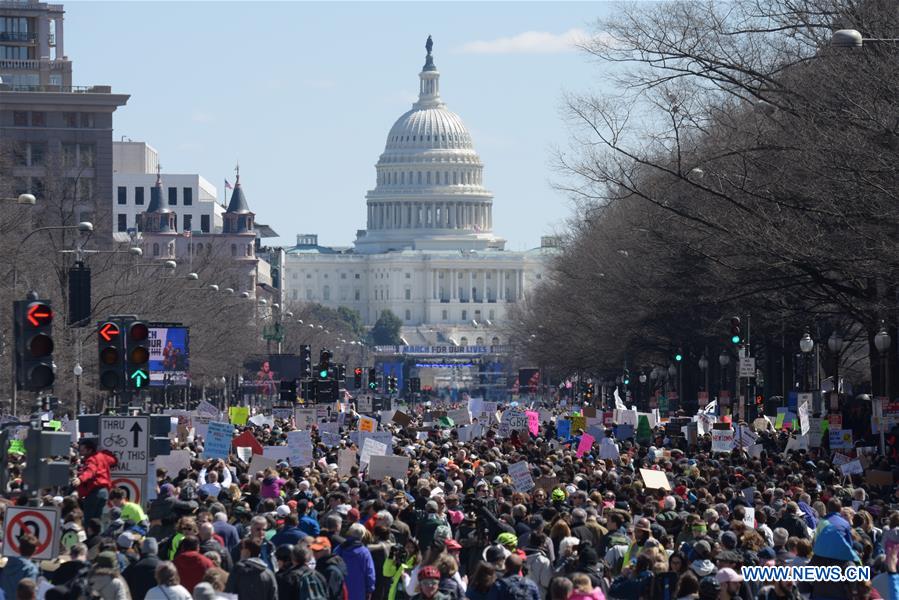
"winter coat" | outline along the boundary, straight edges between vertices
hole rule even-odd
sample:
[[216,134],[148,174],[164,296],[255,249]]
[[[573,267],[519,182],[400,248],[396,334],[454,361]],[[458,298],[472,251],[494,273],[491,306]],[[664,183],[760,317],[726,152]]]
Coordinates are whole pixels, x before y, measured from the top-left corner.
[[260,494],[263,499],[268,498],[280,498],[281,487],[287,482],[284,479],[276,477],[267,477],[263,479],[260,490]]
[[155,555],[149,555],[143,557],[126,571],[123,576],[129,588],[131,596],[136,599],[145,597],[150,589],[157,585],[155,578],[155,571],[161,560]]
[[17,556],[9,558],[7,563],[0,574],[0,588],[2,588],[6,598],[12,599],[16,598],[16,591],[19,581],[23,579],[31,579],[36,581],[39,573],[38,567],[33,561]]
[[255,557],[241,560],[235,565],[228,579],[225,592],[235,594],[240,598],[251,598],[255,600],[278,600],[277,582],[274,574],[261,559]]
[[191,593],[181,585],[177,585],[173,586],[156,586],[149,590],[144,600],[192,600]]
[[316,560],[316,570],[326,579],[330,600],[343,600],[343,585],[348,576],[347,567],[343,559],[338,556],[332,555],[323,560]]
[[285,526],[269,540],[276,548],[282,545],[294,545],[307,536],[299,527],[289,527]]
[[603,593],[599,588],[595,588],[592,592],[588,593],[575,590],[569,595],[568,600],[605,600],[605,597]]
[[240,540],[236,527],[224,521],[215,521],[213,524],[213,529],[214,533],[222,538],[227,549],[230,551],[239,544]]
[[95,597],[99,597],[103,600],[132,600],[127,584],[121,576],[104,573],[95,573],[89,577],[90,588]]
[[525,561],[528,571],[528,578],[536,584],[540,591],[541,598],[546,597],[550,582],[554,574],[553,566],[543,550],[541,549],[525,548],[526,557]]
[[280,570],[276,574],[276,578],[278,585],[278,594],[279,600],[298,600],[300,592],[301,566],[291,565],[290,567]]
[[357,539],[351,537],[334,550],[334,554],[342,558],[346,564],[348,574],[346,581],[348,592],[348,600],[365,600],[367,594],[371,594],[375,591],[376,577],[373,560],[369,550]]
[[183,551],[176,556],[173,562],[178,572],[181,583],[191,594],[196,584],[201,582],[206,571],[216,565],[210,559],[196,551]]
[[118,463],[117,458],[113,454],[106,450],[101,450],[92,454],[84,459],[82,468],[79,473],[78,477],[80,482],[77,487],[77,491],[80,498],[86,498],[90,493],[96,489],[111,489],[111,483],[110,469]]

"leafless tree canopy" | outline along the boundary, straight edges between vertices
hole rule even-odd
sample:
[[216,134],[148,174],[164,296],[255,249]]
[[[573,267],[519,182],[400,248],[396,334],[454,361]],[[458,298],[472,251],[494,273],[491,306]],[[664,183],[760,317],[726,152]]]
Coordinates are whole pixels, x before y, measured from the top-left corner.
[[790,353],[800,330],[811,324],[826,336],[835,326],[865,347],[884,318],[896,339],[899,205],[896,198],[899,151],[899,43],[867,43],[863,48],[847,49],[830,46],[832,31],[850,27],[871,38],[899,38],[899,10],[889,1],[757,0],[727,3],[700,1],[622,5],[612,17],[597,23],[594,37],[583,45],[583,52],[608,74],[614,91],[569,96],[564,107],[572,143],[557,153],[558,187],[573,198],[578,213],[570,222],[567,243],[552,265],[553,274],[513,319],[513,335],[528,358],[559,370],[619,368],[627,356],[635,364],[666,362],[674,347],[696,354],[719,345],[729,316],[752,314],[753,335],[790,338],[779,350]]

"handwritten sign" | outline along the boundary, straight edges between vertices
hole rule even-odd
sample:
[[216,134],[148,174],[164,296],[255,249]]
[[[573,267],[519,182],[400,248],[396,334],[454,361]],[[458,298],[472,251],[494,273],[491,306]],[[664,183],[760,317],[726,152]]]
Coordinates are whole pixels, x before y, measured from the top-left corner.
[[361,416],[359,418],[358,430],[362,432],[374,432],[376,427],[376,423],[375,419],[369,417]]
[[557,437],[561,439],[569,439],[571,432],[571,421],[566,419],[559,419],[556,424],[557,433]]
[[508,466],[509,474],[512,479],[516,491],[521,492],[526,492],[535,487],[535,484],[531,476],[528,464],[526,461],[522,461]]
[[372,455],[369,462],[368,477],[375,480],[382,480],[391,477],[395,479],[405,479],[408,473],[409,457]]
[[203,454],[205,458],[227,459],[231,448],[231,443],[233,436],[234,426],[229,423],[214,422],[210,421],[208,425]]
[[843,449],[848,450],[853,448],[853,434],[851,429],[835,429],[831,428],[829,432],[829,444],[831,450]]
[[589,453],[595,440],[595,438],[591,435],[586,433],[581,436],[576,452],[576,456],[579,458],[583,457],[584,454]]
[[515,409],[511,409],[504,412],[501,419],[499,429],[497,435],[504,438],[510,436],[512,431],[528,432],[528,418],[524,411]]
[[338,451],[338,474],[341,476],[351,476],[352,468],[356,466],[356,453],[351,449],[342,449]]
[[229,407],[229,417],[230,421],[233,425],[244,426],[247,424],[249,417],[249,407]]
[[387,451],[387,445],[380,442],[372,438],[367,438],[364,443],[361,451],[360,460],[360,465],[364,466],[368,464],[371,456],[375,455],[382,456],[386,455]]
[[536,411],[525,411],[528,418],[528,427],[531,434],[535,436],[539,435],[540,417],[540,413]]

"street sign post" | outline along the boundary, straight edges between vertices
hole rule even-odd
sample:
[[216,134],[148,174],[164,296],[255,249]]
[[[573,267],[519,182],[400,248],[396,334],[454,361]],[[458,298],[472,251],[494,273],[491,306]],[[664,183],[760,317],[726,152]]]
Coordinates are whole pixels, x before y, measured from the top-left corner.
[[113,453],[118,458],[118,466],[111,472],[115,475],[147,475],[149,462],[149,439],[150,435],[149,417],[145,416],[130,417],[114,416],[104,416],[100,418],[99,435],[99,447]]
[[756,377],[756,361],[755,357],[741,357],[739,360],[739,377],[752,378]]

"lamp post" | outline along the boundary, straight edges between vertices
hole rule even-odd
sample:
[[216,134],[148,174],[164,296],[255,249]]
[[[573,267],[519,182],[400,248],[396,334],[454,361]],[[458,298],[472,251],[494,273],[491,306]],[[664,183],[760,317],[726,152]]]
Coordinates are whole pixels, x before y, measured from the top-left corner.
[[877,412],[880,418],[879,429],[880,437],[881,453],[885,456],[885,436],[883,424],[883,402],[885,397],[888,402],[890,394],[889,383],[889,358],[888,354],[891,346],[891,338],[886,329],[885,322],[881,320],[879,332],[874,336],[874,343],[880,357],[882,379],[881,394],[877,398],[879,409]]
[[831,396],[829,410],[839,410],[839,401],[840,387],[839,370],[840,356],[844,342],[839,331],[836,328],[832,333],[827,342],[828,348],[834,356],[834,387]]
[[[726,350],[722,350],[722,351],[718,358],[719,364],[721,368],[721,392],[729,391],[727,388],[727,368],[730,362],[730,357]],[[722,403],[719,400],[719,415],[720,413],[720,407]],[[728,405],[730,408],[730,399],[729,399]]]
[[799,341],[799,346],[803,356],[803,392],[807,392],[809,387],[808,374],[809,370],[808,366],[809,356],[814,347],[814,342],[810,335],[809,328],[807,328]]

